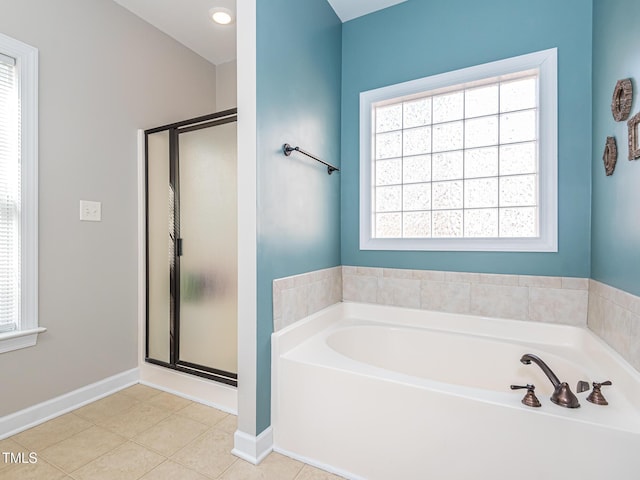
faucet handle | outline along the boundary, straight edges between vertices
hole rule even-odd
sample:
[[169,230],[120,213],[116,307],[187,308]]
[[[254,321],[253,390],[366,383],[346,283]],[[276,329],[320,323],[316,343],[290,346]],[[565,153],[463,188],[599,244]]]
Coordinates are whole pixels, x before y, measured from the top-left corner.
[[610,380],[598,383],[593,381],[593,389],[587,398],[587,402],[588,401],[597,405],[608,405],[608,402],[602,394],[601,389],[602,386],[608,386],[613,384]]
[[534,391],[536,386],[532,384],[528,384],[524,386],[520,385],[512,385],[509,387],[513,390],[522,389],[527,389],[527,392],[522,400],[523,404],[530,407],[540,407],[541,403],[535,395]]
[[576,392],[579,393],[581,393],[590,390],[589,382],[581,380],[577,382]]

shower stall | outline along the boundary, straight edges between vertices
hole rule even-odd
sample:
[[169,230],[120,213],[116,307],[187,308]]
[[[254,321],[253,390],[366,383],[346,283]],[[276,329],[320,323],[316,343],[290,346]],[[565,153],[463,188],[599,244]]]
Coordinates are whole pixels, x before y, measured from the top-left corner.
[[146,361],[179,371],[193,374],[237,387],[237,140],[237,110],[232,109],[152,129],[145,131],[146,207]]

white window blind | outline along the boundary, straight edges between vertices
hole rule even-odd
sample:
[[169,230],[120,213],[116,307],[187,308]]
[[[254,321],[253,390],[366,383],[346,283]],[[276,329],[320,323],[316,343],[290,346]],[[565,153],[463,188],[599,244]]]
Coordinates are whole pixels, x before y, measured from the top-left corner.
[[8,332],[19,329],[20,309],[20,240],[19,236],[20,214],[20,114],[16,77],[15,58],[0,54],[0,333]]

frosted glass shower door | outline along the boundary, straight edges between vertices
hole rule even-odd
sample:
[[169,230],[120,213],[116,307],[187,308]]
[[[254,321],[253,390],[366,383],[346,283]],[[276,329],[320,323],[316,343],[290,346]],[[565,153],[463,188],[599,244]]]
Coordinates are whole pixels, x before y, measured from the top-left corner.
[[195,368],[204,367],[215,372],[237,373],[237,258],[236,131],[237,123],[233,121],[203,128],[199,126],[178,130],[179,226],[181,242],[179,257],[179,363]]
[[173,305],[173,298],[171,286],[171,277],[175,267],[174,257],[173,222],[173,207],[174,191],[170,181],[170,140],[169,131],[165,130],[147,136],[147,282],[147,357],[166,363],[170,363],[170,338],[172,330],[171,313]]

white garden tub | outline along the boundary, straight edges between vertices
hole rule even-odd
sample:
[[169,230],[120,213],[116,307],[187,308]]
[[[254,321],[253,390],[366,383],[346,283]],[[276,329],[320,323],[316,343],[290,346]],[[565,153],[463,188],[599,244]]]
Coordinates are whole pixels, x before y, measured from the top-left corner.
[[[594,480],[604,478],[627,480],[640,478],[640,375],[589,330],[574,327],[507,320],[356,303],[338,303],[272,335],[272,420],[275,450],[353,479],[381,480],[558,479]],[[574,393],[578,380],[614,383],[602,390],[610,405],[601,407],[586,401],[588,392],[577,394],[582,407],[575,409],[564,408],[551,403],[552,384],[536,364],[522,365],[519,360],[524,353],[536,354],[546,362],[561,380],[569,383]],[[509,385],[533,383],[543,407],[533,408],[521,404],[525,390],[511,391]]]

